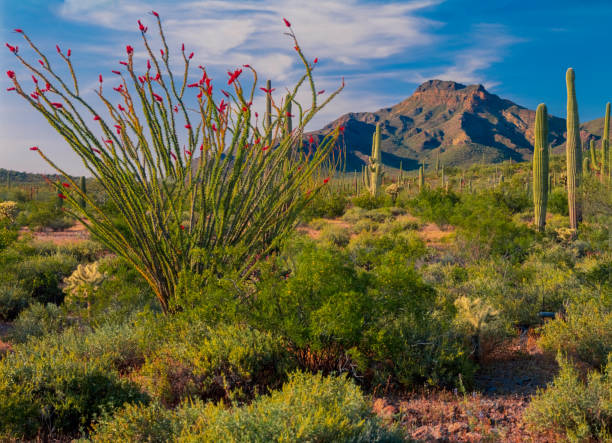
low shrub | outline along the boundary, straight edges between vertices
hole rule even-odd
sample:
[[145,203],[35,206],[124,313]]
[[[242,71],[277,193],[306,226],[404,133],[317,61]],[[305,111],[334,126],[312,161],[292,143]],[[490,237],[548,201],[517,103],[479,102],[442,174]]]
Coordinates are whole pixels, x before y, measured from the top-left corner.
[[603,373],[591,370],[585,383],[577,372],[565,358],[559,359],[561,369],[551,386],[544,390],[540,390],[532,400],[524,415],[526,421],[536,428],[542,430],[562,431],[570,441],[609,441],[612,436],[612,355]]
[[30,294],[33,299],[42,303],[51,303],[60,304],[65,296],[60,287],[63,278],[71,274],[77,264],[76,260],[73,256],[59,253],[48,256],[35,256],[29,257],[14,266],[12,270],[16,277],[17,282]]
[[569,212],[568,206],[567,193],[565,190],[557,188],[552,191],[548,198],[547,209],[549,212],[565,216],[568,216]]
[[202,329],[200,337],[192,337],[188,340],[173,341],[147,356],[147,361],[140,372],[140,380],[150,394],[166,405],[175,405],[187,397],[216,400],[238,398],[251,398],[258,392],[277,386],[283,381],[285,372],[292,364],[283,342],[269,333],[261,332],[245,326],[222,326],[212,329]]
[[32,300],[30,295],[21,287],[15,284],[7,283],[2,283],[0,286],[0,320],[7,321],[12,320],[18,316],[20,312],[28,306]]
[[595,367],[600,367],[606,364],[607,358],[612,351],[612,306],[606,305],[597,300],[570,303],[564,318],[559,318],[544,325],[540,339],[540,343],[545,350],[559,351],[577,358]]
[[363,193],[363,194],[356,196],[351,199],[351,202],[354,206],[369,210],[370,210],[392,205],[393,202],[391,197],[382,193],[375,197],[374,197],[369,193]]
[[34,303],[26,309],[22,311],[14,322],[11,332],[11,339],[15,342],[22,343],[34,337],[41,337],[48,334],[55,334],[61,332],[72,323],[66,316],[62,309],[53,303],[49,303],[45,305],[40,303]]
[[302,211],[301,218],[304,220],[309,220],[313,218],[333,218],[341,216],[344,212],[348,203],[348,201],[342,193],[338,192],[332,192],[323,190],[313,198],[307,207]]
[[321,240],[329,243],[339,247],[343,247],[349,244],[350,239],[350,235],[347,229],[343,227],[331,224],[325,227],[321,232]]
[[395,428],[386,428],[373,413],[369,402],[352,382],[346,378],[326,377],[301,373],[293,373],[280,391],[273,392],[268,396],[259,396],[249,405],[228,409],[223,406],[198,401],[184,405],[173,411],[163,410],[159,405],[141,406],[130,406],[96,425],[92,440],[101,442],[122,441],[198,441],[202,442],[233,441],[239,436],[241,441],[258,442],[302,441],[331,442],[335,441],[356,442],[403,442],[402,433]]

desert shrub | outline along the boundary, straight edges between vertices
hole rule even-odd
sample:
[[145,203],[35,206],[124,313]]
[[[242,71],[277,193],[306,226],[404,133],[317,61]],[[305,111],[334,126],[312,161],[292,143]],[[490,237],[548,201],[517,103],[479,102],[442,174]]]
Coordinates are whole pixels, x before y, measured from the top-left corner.
[[45,335],[59,333],[71,324],[71,322],[61,308],[52,303],[45,304],[37,303],[33,303],[26,309],[21,312],[13,324],[13,328],[11,332],[11,339],[18,343],[22,343],[33,337],[41,337]]
[[147,361],[140,372],[142,383],[152,395],[166,405],[173,405],[188,397],[210,399],[251,398],[257,391],[276,386],[283,380],[286,370],[291,367],[290,359],[282,341],[268,333],[242,326],[220,326],[213,330],[209,329],[203,330],[200,337],[193,337],[189,340],[173,341],[157,350],[153,355],[147,356]]
[[8,229],[10,228],[0,226],[0,251],[1,251],[11,245],[15,241],[17,240],[18,236],[18,232],[14,229]]
[[35,256],[27,258],[14,267],[13,271],[20,286],[24,288],[31,294],[32,298],[42,303],[46,303],[50,302],[58,304],[63,300],[64,295],[60,287],[63,278],[71,274],[77,264],[76,259],[72,256],[58,253],[50,256]]
[[584,302],[576,302],[569,305],[565,318],[559,318],[549,322],[543,327],[540,343],[544,349],[553,351],[560,350],[565,354],[573,356],[596,367],[601,367],[606,363],[607,357],[612,351],[612,307],[608,301],[608,306],[596,300],[591,300]]
[[321,235],[321,240],[340,247],[344,247],[349,243],[350,239],[350,235],[347,229],[340,226],[334,225],[333,224],[327,226],[322,230]]
[[503,183],[502,185],[491,191],[492,198],[500,204],[502,204],[512,213],[518,213],[532,208],[533,202],[532,204],[531,194],[526,193],[521,187],[513,185],[509,183]]
[[336,192],[322,191],[317,194],[309,203],[303,211],[301,218],[305,220],[309,220],[313,218],[334,218],[342,216],[346,208],[348,201],[342,193]]
[[356,222],[352,228],[353,233],[359,233],[368,232],[366,233],[376,232],[380,226],[380,224],[368,218],[364,218]]
[[369,271],[365,271],[355,264],[349,253],[332,249],[307,245],[293,256],[292,271],[285,281],[279,279],[274,267],[263,270],[256,294],[249,306],[249,318],[260,328],[278,332],[288,339],[301,365],[307,368],[329,370],[338,368],[365,376],[365,383],[379,384],[390,380],[405,386],[422,383],[452,383],[458,372],[463,372],[469,379],[470,367],[463,346],[444,321],[434,316],[435,294],[432,288],[423,283],[413,266],[414,259],[421,253],[422,244],[414,245],[399,238],[385,238],[377,244],[374,239],[374,252],[365,253],[364,265]]
[[7,283],[0,283],[0,319],[5,321],[12,320],[17,317],[17,315],[31,303],[31,296],[21,287],[15,284]]
[[591,371],[588,375],[586,382],[582,381],[578,372],[565,358],[559,358],[561,370],[550,387],[544,390],[540,390],[532,400],[524,416],[526,421],[536,428],[544,430],[564,431],[569,441],[609,441],[612,435],[612,357],[608,363],[604,372]]
[[351,381],[344,378],[328,377],[298,373],[293,373],[280,391],[275,391],[269,396],[259,396],[250,405],[229,409],[219,405],[198,401],[186,404],[173,411],[163,410],[159,405],[141,406],[129,406],[96,425],[92,440],[101,442],[122,441],[181,441],[199,441],[204,442],[235,441],[238,435],[241,441],[258,442],[299,441],[391,442],[403,440],[400,430],[386,428],[372,412],[368,401]]
[[434,222],[439,225],[445,225],[451,223],[451,218],[455,210],[455,206],[459,203],[460,199],[458,195],[452,192],[447,192],[441,189],[436,189],[432,190],[426,189],[418,194],[415,198],[409,201],[408,204],[415,214],[428,221]]
[[19,220],[21,224],[25,225],[34,230],[50,229],[55,231],[58,230],[63,230],[74,225],[74,219],[68,218],[62,210],[57,206],[53,200],[43,202],[39,202],[35,205],[29,205],[28,210],[24,215],[24,217]]
[[51,346],[49,341],[42,340],[38,342],[28,342],[26,346],[16,346],[14,352],[6,355],[0,362],[0,436],[27,439],[58,433],[73,435],[82,427],[87,427],[93,419],[103,411],[118,407],[127,402],[142,402],[148,399],[132,382],[121,379],[115,371],[111,371],[100,359],[96,360],[79,358],[62,347],[62,342],[58,341]]
[[342,219],[350,223],[355,223],[360,220],[364,218],[367,210],[358,206],[355,206],[350,208],[346,211],[342,217]]
[[567,216],[569,211],[568,206],[567,193],[565,190],[557,188],[552,191],[548,198],[547,209],[549,212],[562,215]]
[[365,232],[351,239],[348,248],[352,260],[359,266],[370,268],[381,262],[385,254],[393,251],[403,256],[405,260],[413,262],[425,255],[427,251],[425,245],[417,235],[410,233],[403,235],[395,235],[391,234],[378,236]]
[[374,197],[369,193],[364,193],[359,195],[352,198],[351,201],[354,206],[369,210],[391,205],[392,201],[391,197],[382,193],[375,197]]

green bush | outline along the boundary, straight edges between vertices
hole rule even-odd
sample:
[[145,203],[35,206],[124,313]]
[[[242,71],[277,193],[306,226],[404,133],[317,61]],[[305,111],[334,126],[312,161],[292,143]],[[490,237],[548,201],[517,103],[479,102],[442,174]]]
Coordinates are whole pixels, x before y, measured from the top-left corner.
[[166,405],[173,405],[188,397],[207,399],[249,398],[259,391],[276,386],[284,379],[284,374],[292,365],[283,342],[270,334],[242,326],[220,326],[214,329],[202,329],[199,337],[193,336],[188,340],[173,341],[147,356],[147,360],[140,373],[142,383],[150,394]]
[[612,351],[612,308],[609,301],[607,306],[596,300],[591,300],[584,302],[575,302],[569,305],[565,318],[556,319],[547,323],[543,328],[540,343],[544,349],[554,351],[561,350],[564,354],[573,356],[596,367],[600,367],[606,364],[607,358]]
[[60,207],[56,206],[55,201],[51,200],[37,203],[28,205],[27,212],[19,220],[20,223],[27,226],[31,229],[35,230],[50,229],[55,231],[58,230],[63,230],[74,225],[75,223],[73,219],[69,219],[61,209]]
[[408,202],[409,207],[411,207],[414,213],[419,216],[428,221],[433,222],[441,226],[449,224],[455,211],[455,207],[460,201],[459,196],[451,191],[447,192],[441,189],[436,189],[432,190],[426,189],[421,192],[413,199]]
[[60,286],[64,277],[70,275],[78,263],[73,256],[58,253],[50,256],[37,256],[29,257],[19,263],[11,269],[16,277],[16,281],[36,300],[42,303],[46,303],[50,302],[58,304],[62,302],[64,295]]
[[354,206],[369,210],[380,208],[385,206],[389,206],[393,203],[391,197],[385,194],[381,194],[375,197],[368,193],[364,193],[354,197],[350,200]]
[[569,212],[568,206],[567,193],[565,190],[557,188],[552,191],[548,198],[547,208],[549,212],[562,215],[564,216],[568,216]]
[[524,415],[526,421],[539,430],[564,431],[569,441],[609,441],[612,437],[612,358],[610,358],[603,374],[597,371],[591,371],[585,384],[577,372],[566,359],[559,359],[561,369],[551,386],[544,390],[540,390],[532,400]]
[[18,236],[18,232],[14,229],[8,229],[10,228],[0,226],[0,251],[1,251],[11,245],[15,241],[17,240]]
[[0,286],[0,319],[5,321],[12,320],[18,316],[20,312],[28,306],[32,300],[29,294],[22,288],[16,284],[2,283]]
[[45,335],[58,333],[68,327],[71,323],[61,308],[51,302],[45,305],[38,303],[34,303],[21,312],[13,324],[13,328],[11,332],[11,339],[18,343],[22,343],[33,337],[41,337]]
[[62,343],[58,342],[50,348],[49,341],[27,342],[27,346],[15,346],[15,352],[7,354],[0,362],[0,436],[20,439],[31,439],[37,436],[51,436],[56,433],[67,435],[73,435],[104,411],[121,406],[127,402],[143,402],[148,399],[133,383],[119,378],[117,373],[98,361],[79,358],[62,347]]
[[303,211],[300,217],[304,220],[309,220],[313,218],[334,218],[342,216],[346,208],[348,202],[345,196],[339,192],[332,192],[324,190],[318,193]]
[[328,370],[342,366],[364,376],[365,383],[380,384],[390,380],[405,386],[429,383],[452,384],[460,371],[469,379],[472,370],[460,338],[455,336],[440,316],[435,317],[435,291],[422,282],[413,265],[414,259],[423,253],[421,241],[390,237],[377,241],[372,238],[373,249],[363,252],[363,258],[357,258],[367,271],[356,265],[350,255],[360,256],[361,252],[354,249],[350,254],[339,250],[306,244],[291,256],[291,272],[286,280],[279,279],[276,271],[282,265],[272,266],[263,270],[256,293],[249,305],[247,316],[259,328],[280,333],[289,340],[300,363],[306,368]]
[[269,396],[259,396],[249,405],[230,409],[210,403],[195,402],[184,405],[174,411],[164,410],[157,405],[145,406],[130,406],[96,425],[92,440],[99,442],[126,441],[171,441],[202,442],[235,441],[239,437],[240,441],[259,442],[300,441],[333,442],[403,442],[401,431],[386,428],[372,412],[369,402],[352,382],[344,378],[328,377],[298,373],[293,373],[280,391],[275,391]]
[[337,246],[342,247],[347,246],[350,240],[350,235],[347,229],[343,227],[335,225],[328,225],[321,231],[321,240]]

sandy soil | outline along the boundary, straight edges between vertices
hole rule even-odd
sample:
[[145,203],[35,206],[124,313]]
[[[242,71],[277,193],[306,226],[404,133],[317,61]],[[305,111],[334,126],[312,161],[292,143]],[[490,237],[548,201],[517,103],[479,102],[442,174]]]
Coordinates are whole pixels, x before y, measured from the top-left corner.
[[89,233],[83,224],[78,221],[75,225],[63,231],[55,231],[47,230],[39,232],[35,231],[30,231],[27,227],[20,230],[20,234],[23,235],[28,233],[33,235],[35,241],[52,242],[58,245],[78,242],[89,239],[90,237]]

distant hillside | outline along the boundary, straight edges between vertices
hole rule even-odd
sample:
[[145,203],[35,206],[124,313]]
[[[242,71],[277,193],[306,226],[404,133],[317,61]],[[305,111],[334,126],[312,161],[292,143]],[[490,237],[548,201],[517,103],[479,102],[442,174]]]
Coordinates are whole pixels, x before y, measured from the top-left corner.
[[16,185],[25,184],[39,184],[44,182],[45,175],[49,180],[56,180],[61,179],[61,176],[56,174],[47,174],[33,173],[14,171],[0,168],[0,186],[4,186],[7,182],[7,176],[10,175],[11,183]]
[[[415,169],[421,160],[431,165],[438,154],[443,163],[449,165],[466,165],[476,161],[497,162],[509,159],[520,161],[530,159],[533,151],[533,135],[535,120],[535,112],[489,92],[481,85],[463,85],[452,81],[430,80],[420,85],[412,96],[391,107],[372,112],[362,112],[345,114],[321,129],[310,134],[318,141],[334,127],[342,124],[345,128],[343,141],[347,148],[347,170],[361,169],[371,152],[371,143],[376,123],[381,122],[381,142],[383,163],[398,168],[401,162],[403,169]],[[564,118],[549,116],[549,140],[555,152],[561,152],[565,142],[566,123]],[[598,125],[598,119],[583,125],[583,139],[600,138],[603,122]]]

